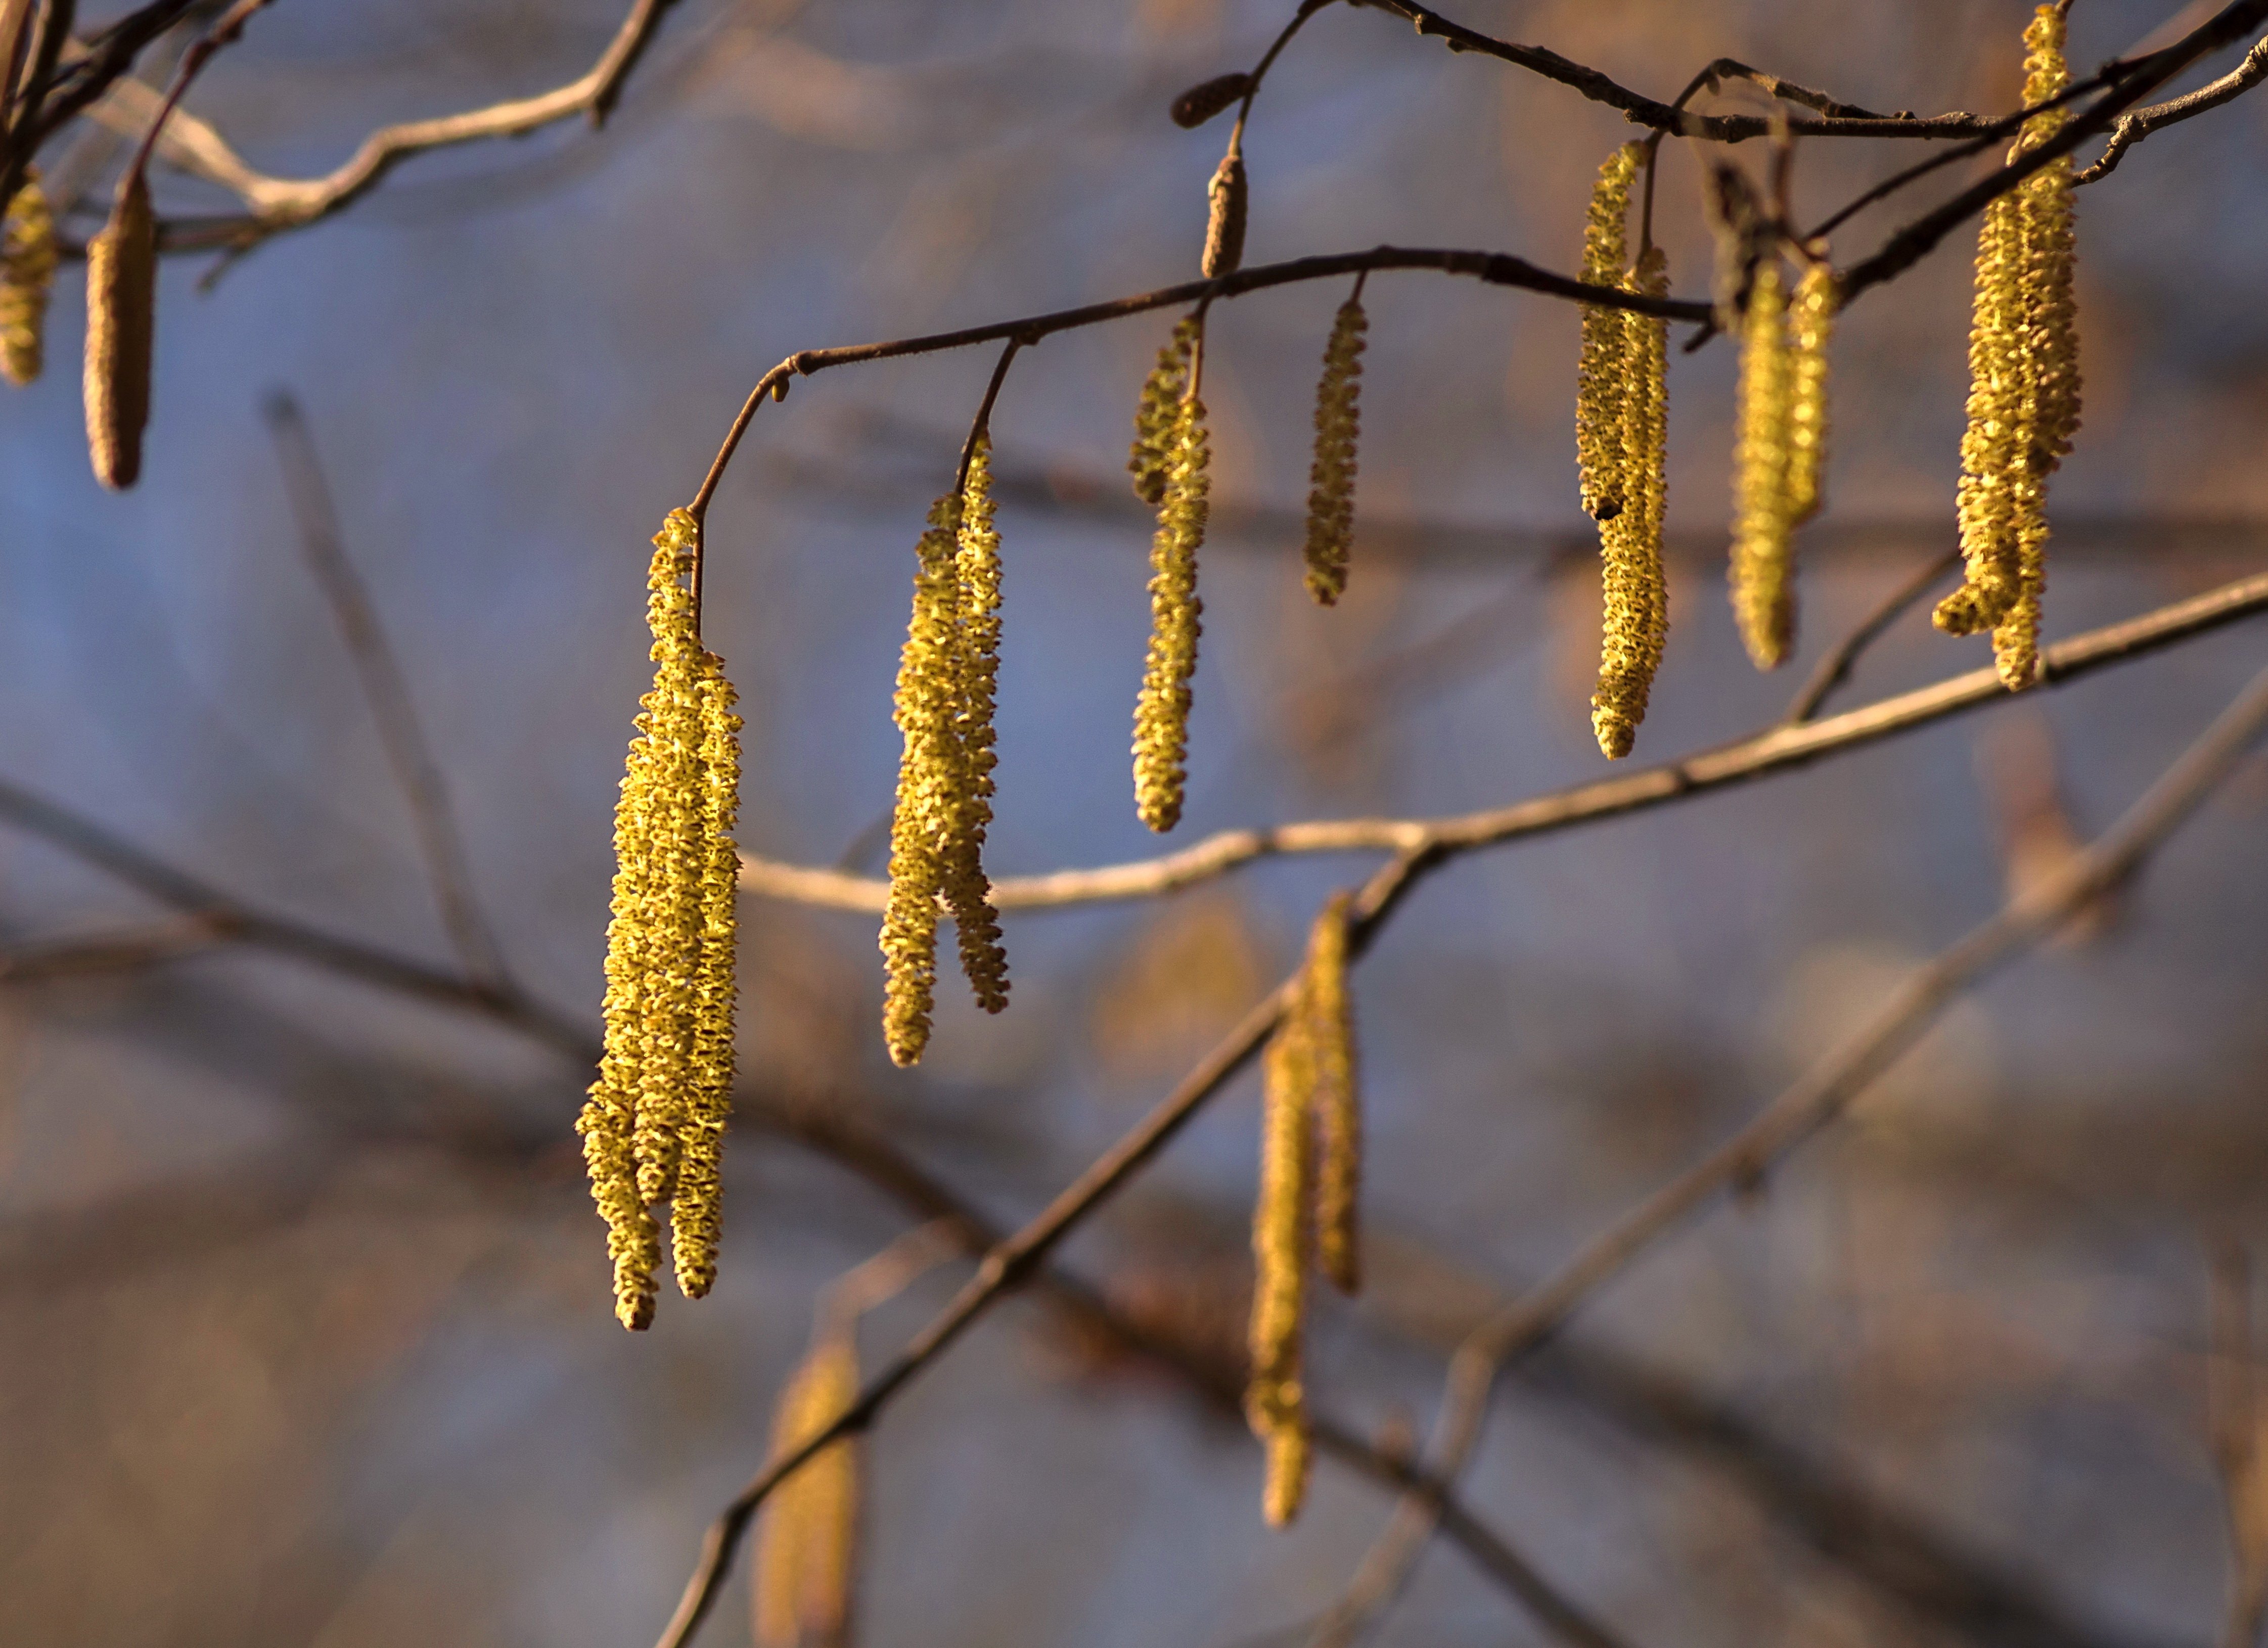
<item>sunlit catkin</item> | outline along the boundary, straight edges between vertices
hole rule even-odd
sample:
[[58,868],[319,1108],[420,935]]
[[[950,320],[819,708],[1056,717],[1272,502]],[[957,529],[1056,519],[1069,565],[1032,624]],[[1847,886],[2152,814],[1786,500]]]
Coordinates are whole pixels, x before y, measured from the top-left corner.
[[111,489],[129,489],[139,476],[144,432],[149,419],[156,273],[155,221],[146,185],[137,170],[122,181],[107,224],[88,246],[84,401],[92,466],[98,481]]
[[[1624,335],[1623,310],[1600,305],[1581,305],[1581,347],[1576,411],[1580,495],[1583,509],[1596,519],[1609,519],[1622,509],[1624,466],[1622,456]],[[1581,278],[1594,285],[1616,286],[1624,276],[1627,206],[1643,153],[1643,142],[1632,142],[1616,150],[1601,166],[1592,195],[1585,232]]]
[[1165,497],[1173,434],[1186,387],[1191,353],[1199,328],[1195,318],[1185,318],[1177,323],[1142,387],[1138,404],[1133,440],[1128,466],[1136,495],[1152,506],[1161,504]]
[[[752,1593],[753,1634],[758,1648],[805,1648],[847,1642],[857,1561],[860,1466],[855,1443],[844,1438],[823,1449],[777,1488],[759,1513]],[[824,1333],[795,1373],[776,1409],[771,1446],[775,1459],[803,1445],[843,1415],[857,1396],[858,1366],[855,1343],[845,1328]]]
[[650,1323],[659,1252],[652,1205],[673,1201],[680,1284],[690,1296],[705,1291],[712,1276],[718,1218],[717,1168],[733,1076],[734,820],[739,723],[718,659],[700,647],[688,584],[700,529],[682,509],[666,520],[648,573],[648,617],[655,674],[629,749],[615,819],[616,869],[606,967],[605,1038],[600,1069],[578,1122],[596,1204],[609,1227],[617,1315],[632,1329]]
[[1339,308],[1326,349],[1314,411],[1315,439],[1305,548],[1305,585],[1318,604],[1335,605],[1345,588],[1352,533],[1354,493],[1359,430],[1360,358],[1365,346],[1366,319],[1358,295]]
[[[2046,480],[2068,452],[2080,416],[2074,284],[2075,259],[2071,161],[2062,156],[1988,205],[1980,230],[1970,355],[1972,379],[1957,501],[1967,578],[1933,614],[1938,627],[1956,636],[1992,629],[1999,674],[2012,690],[2031,685],[2036,677],[2038,624],[2045,580]],[[2062,14],[2054,5],[2041,5],[2025,33],[2028,103],[2043,102],[2067,88]],[[2052,137],[2069,118],[2058,107],[2028,120],[2011,158]]]
[[1757,268],[1742,320],[1734,453],[1734,511],[1730,571],[1734,610],[1740,633],[1751,658],[1760,670],[1778,666],[1786,658],[1793,635],[1792,430],[1795,376],[1789,347],[1785,289],[1777,259],[1767,259]]
[[1357,1052],[1347,978],[1350,897],[1342,892],[1329,901],[1312,928],[1297,1010],[1304,1022],[1313,1085],[1310,1101],[1315,1140],[1314,1230],[1319,1269],[1342,1292],[1355,1293],[1360,1287],[1359,1205],[1362,1137]]
[[886,960],[885,1038],[892,1060],[902,1066],[917,1062],[927,1042],[934,1003],[936,934],[947,872],[945,852],[964,791],[958,730],[962,689],[957,560],[961,501],[950,493],[934,503],[918,544],[911,614],[896,684],[895,717],[903,741],[892,835],[889,894],[880,943]]
[[5,210],[4,232],[0,232],[0,374],[19,387],[35,381],[42,371],[44,321],[58,260],[53,216],[35,167],[26,169],[25,180]]
[[1818,513],[1823,501],[1823,476],[1828,447],[1829,351],[1839,298],[1832,269],[1822,261],[1808,266],[1799,280],[1788,315],[1791,387],[1789,423],[1788,506],[1792,525],[1800,526]]
[[960,618],[959,702],[956,717],[960,788],[945,867],[944,891],[954,917],[962,967],[979,1005],[990,1013],[1006,1006],[1008,990],[1006,956],[981,855],[990,820],[996,759],[994,720],[999,658],[1002,568],[990,492],[990,433],[980,433],[973,445],[963,491],[954,568]]
[[[1609,311],[1620,333],[1615,354],[1604,369],[1619,385],[1613,403],[1620,419],[1609,450],[1620,468],[1613,487],[1620,506],[1600,522],[1602,575],[1602,664],[1592,703],[1594,732],[1602,753],[1612,761],[1628,756],[1648,705],[1652,681],[1663,656],[1668,620],[1668,592],[1661,551],[1667,489],[1667,321],[1630,311]],[[1666,256],[1655,246],[1618,283],[1626,291],[1653,298],[1668,294]]]
[[1302,1334],[1313,1188],[1314,1056],[1307,1015],[1297,1000],[1285,1013],[1265,1052],[1262,1156],[1252,1235],[1256,1269],[1249,1334],[1250,1378],[1246,1397],[1247,1419],[1267,1451],[1263,1510],[1269,1524],[1284,1527],[1296,1516],[1305,1496],[1311,1445],[1302,1380]]
[[1212,280],[1233,273],[1241,267],[1248,212],[1248,185],[1238,136],[1233,135],[1227,150],[1208,186],[1209,210],[1207,231],[1201,260],[1201,273]]
[[1177,408],[1170,439],[1171,458],[1152,553],[1152,632],[1134,724],[1133,772],[1138,816],[1150,829],[1161,833],[1175,828],[1182,811],[1192,680],[1197,666],[1202,606],[1197,592],[1197,553],[1204,539],[1209,505],[1209,445],[1204,404],[1194,395],[1186,394]]

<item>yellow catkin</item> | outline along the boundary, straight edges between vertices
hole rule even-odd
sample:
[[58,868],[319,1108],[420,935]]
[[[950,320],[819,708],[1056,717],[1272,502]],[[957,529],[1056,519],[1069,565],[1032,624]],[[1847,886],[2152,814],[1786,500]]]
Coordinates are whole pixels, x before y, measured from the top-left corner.
[[1362,1137],[1357,1050],[1347,980],[1350,897],[1342,892],[1328,903],[1312,928],[1302,981],[1300,1005],[1314,1085],[1310,1101],[1315,1139],[1314,1229],[1319,1269],[1341,1291],[1354,1294],[1360,1287],[1359,1199]]
[[[1988,206],[1980,231],[1970,345],[1971,386],[1957,501],[1967,574],[1962,586],[1940,603],[1934,616],[1939,628],[1956,636],[1992,629],[1999,673],[2011,690],[2032,685],[2037,675],[2039,610],[2045,584],[2046,480],[2070,450],[2080,416],[2080,383],[2074,294],[2075,255],[2071,160],[2063,156]],[[2067,87],[2063,18],[2055,5],[2041,5],[2025,32],[2028,104],[2051,99]],[[2012,155],[2036,146],[2062,129],[2069,116],[2058,107],[2028,120]]]
[[889,894],[880,943],[886,960],[885,1036],[891,1058],[901,1066],[917,1063],[927,1043],[934,1002],[936,933],[947,868],[945,853],[963,790],[957,725],[962,691],[957,557],[961,499],[951,493],[935,502],[918,544],[911,614],[897,681],[895,716],[903,743],[892,835]]
[[101,485],[124,490],[139,478],[144,433],[149,418],[155,293],[155,221],[146,185],[137,171],[123,181],[107,225],[89,245],[87,254],[87,321],[83,389],[92,467]]
[[1177,410],[1170,438],[1171,459],[1152,554],[1152,634],[1134,722],[1133,770],[1138,816],[1150,829],[1161,833],[1172,829],[1180,820],[1183,802],[1192,679],[1197,666],[1203,606],[1197,593],[1197,553],[1204,539],[1209,505],[1209,443],[1203,402],[1186,394]]
[[1794,631],[1791,419],[1794,401],[1794,376],[1789,347],[1786,294],[1778,261],[1767,258],[1757,269],[1742,322],[1734,455],[1734,511],[1730,571],[1734,611],[1743,643],[1758,669],[1777,667],[1787,656]]
[[[1576,412],[1580,496],[1584,511],[1601,521],[1612,518],[1623,506],[1621,490],[1625,467],[1622,456],[1624,334],[1623,311],[1599,305],[1581,305],[1581,348]],[[1616,149],[1601,166],[1592,195],[1585,232],[1581,278],[1591,284],[1614,286],[1624,276],[1627,206],[1643,152],[1643,143],[1634,142]]]
[[[857,1559],[860,1465],[854,1443],[845,1439],[823,1449],[776,1490],[759,1513],[752,1593],[752,1630],[758,1648],[802,1648],[847,1642]],[[858,1365],[855,1344],[846,1329],[826,1333],[814,1345],[781,1397],[775,1416],[772,1442],[775,1458],[802,1445],[838,1417],[857,1397]]]
[[1249,1333],[1250,1379],[1246,1398],[1247,1419],[1267,1451],[1263,1510],[1270,1525],[1282,1527],[1295,1518],[1305,1496],[1311,1443],[1302,1381],[1302,1333],[1312,1196],[1314,1140],[1314,1052],[1305,1014],[1295,1003],[1270,1040],[1264,1056],[1264,1106],[1260,1175],[1252,1229],[1256,1273]]
[[1178,322],[1144,384],[1138,403],[1135,432],[1128,467],[1137,496],[1153,507],[1164,502],[1172,435],[1186,387],[1190,356],[1199,327],[1192,317]]
[[954,916],[963,969],[980,1007],[998,1013],[1006,1006],[1009,985],[1001,931],[981,855],[990,820],[996,763],[994,720],[999,656],[1002,567],[990,492],[990,433],[980,433],[973,445],[963,495],[954,559],[960,623],[956,734],[959,788],[944,874],[944,890]]
[[[1667,491],[1667,321],[1627,311],[1611,311],[1621,334],[1616,354],[1603,369],[1619,386],[1613,403],[1620,419],[1609,450],[1622,467],[1613,487],[1621,506],[1600,523],[1602,572],[1602,664],[1592,703],[1594,731],[1602,753],[1612,761],[1628,756],[1648,705],[1652,682],[1663,656],[1668,621],[1668,592],[1661,550]],[[1655,246],[1618,283],[1624,290],[1654,298],[1668,295],[1666,255]]]
[[1208,186],[1209,209],[1208,225],[1201,261],[1201,273],[1210,280],[1236,272],[1241,262],[1248,210],[1248,183],[1239,142],[1234,136]]
[[1823,261],[1809,264],[1798,282],[1788,316],[1791,385],[1789,424],[1788,506],[1792,524],[1800,526],[1815,516],[1823,504],[1823,476],[1828,447],[1829,351],[1839,298],[1832,269]]
[[704,857],[700,885],[700,953],[695,976],[696,1019],[689,1101],[682,1124],[681,1151],[672,1203],[672,1259],[681,1290],[688,1298],[703,1298],[713,1284],[721,1226],[721,1164],[724,1136],[729,1122],[735,1059],[737,898],[738,855],[732,835],[737,823],[740,717],[733,712],[736,695],[716,654],[703,652],[697,685]]
[[733,1076],[734,822],[739,722],[719,661],[699,645],[688,583],[699,532],[689,512],[674,511],[657,536],[647,583],[654,687],[644,698],[627,758],[615,819],[616,869],[606,967],[605,1038],[600,1069],[578,1122],[597,1208],[608,1224],[618,1317],[632,1329],[650,1324],[660,1248],[652,1206],[674,1199],[680,1285],[696,1297],[712,1279],[718,1217],[717,1170]]
[[4,233],[0,233],[0,374],[19,387],[35,381],[42,371],[44,321],[58,259],[53,217],[36,166],[26,170],[25,180],[5,211]]
[[1359,298],[1352,298],[1339,309],[1326,348],[1314,410],[1315,438],[1305,548],[1305,585],[1319,604],[1334,606],[1344,591],[1351,543],[1359,423],[1360,359],[1365,345],[1367,320]]

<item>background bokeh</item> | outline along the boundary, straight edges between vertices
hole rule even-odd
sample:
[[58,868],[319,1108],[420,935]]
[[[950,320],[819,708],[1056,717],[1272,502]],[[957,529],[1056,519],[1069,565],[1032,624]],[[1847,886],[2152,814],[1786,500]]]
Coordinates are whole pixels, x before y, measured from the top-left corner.
[[[600,134],[580,125],[414,162],[344,215],[202,279],[197,260],[168,265],[144,480],[101,494],[86,471],[67,271],[43,382],[0,400],[0,773],[259,908],[449,964],[409,816],[301,549],[261,399],[277,387],[302,408],[445,775],[480,894],[527,988],[593,1022],[611,871],[608,813],[644,669],[642,582],[648,536],[702,474],[749,384],[792,349],[931,329],[1129,293],[1191,276],[1222,132],[1165,118],[1188,83],[1250,63],[1286,0],[683,0]],[[907,1228],[906,1214],[841,1168],[767,1132],[737,1134],[728,1165],[727,1244],[710,1300],[665,1299],[650,1335],[615,1324],[572,1130],[586,1074],[550,1047],[286,959],[186,942],[163,960],[0,973],[0,1641],[237,1645],[648,1642],[666,1616],[706,1519],[762,1459],[772,1403],[834,1276]],[[2255,760],[2112,907],[1960,1005],[1861,1108],[1602,1296],[1498,1397],[1471,1502],[1536,1564],[1637,1644],[2204,1643],[2227,1583],[2205,1413],[2206,1252],[2262,1233],[2268,769]],[[2255,627],[1736,792],[1470,858],[1404,910],[1358,979],[1371,1125],[1368,1295],[1319,1306],[1313,1382],[1335,1413],[1422,1430],[1463,1326],[1749,1115],[1903,975],[2108,823],[2262,662]],[[1336,285],[1257,294],[1214,313],[1206,393],[1220,511],[1183,834],[1306,816],[1425,813],[1509,799],[1594,776],[1595,573],[1572,497],[1574,313],[1568,305],[1434,275],[1369,283],[1371,320],[1354,583],[1333,612],[1298,587],[1310,395]],[[1258,1518],[1259,1454],[1238,1430],[1152,1372],[1066,1335],[1038,1305],[990,1317],[888,1412],[870,1448],[860,1637],[874,1644],[1161,1648],[1299,1638],[1382,1525],[1388,1502],[1328,1464],[1288,1534]],[[873,923],[748,900],[743,906],[744,1066],[792,1102],[841,1108],[1012,1223],[1038,1208],[1258,997],[1356,859],[1271,864],[1164,901],[1011,918],[1015,1001],[988,1020],[952,994],[917,1072],[883,1057]],[[2067,635],[2257,569],[2268,547],[2268,100],[2244,100],[2141,145],[2080,204],[2087,423],[2055,492],[2049,630]],[[948,483],[990,349],[828,372],[762,414],[711,515],[707,622],[747,701],[743,847],[776,858],[878,869],[910,551],[927,500]],[[1105,863],[1156,850],[1132,815],[1125,746],[1146,627],[1147,529],[1120,477],[1140,374],[1165,314],[1049,339],[1011,375],[994,418],[1008,561],[995,873]],[[1672,357],[1674,633],[1638,755],[1657,760],[1769,722],[1841,629],[1947,546],[1964,382],[1969,236],[1868,296],[1837,339],[1829,510],[1807,531],[1802,649],[1780,678],[1756,675],[1721,595],[1731,353]],[[1609,111],[1373,11],[1319,16],[1268,82],[1246,143],[1253,262],[1384,241],[1577,260],[1597,161],[1630,130]],[[192,97],[264,170],[312,174],[375,126],[558,85],[584,71],[620,20],[616,0],[289,0],[260,15]],[[2019,0],[1462,0],[1454,14],[1657,94],[1725,54],[1881,108],[2001,110],[2017,95]],[[1128,1307],[1207,1324],[1233,1342],[1256,1145],[1248,1080],[1218,1102],[1065,1255]],[[52,844],[0,830],[0,936],[22,955],[171,918]],[[1541,1640],[1452,1548],[1438,1549],[1380,1641]],[[1854,691],[1888,692],[1983,661],[1915,614],[1868,656]],[[1814,218],[1911,157],[1821,141],[1797,161],[1798,197]],[[1679,291],[1705,287],[1694,156],[1671,145],[1658,218]],[[2175,8],[2078,0],[2073,59],[2090,64],[2134,43]],[[966,1273],[943,1265],[866,1321],[880,1357]],[[226,210],[217,191],[170,172],[161,210]],[[1871,210],[1839,232],[1848,260],[1919,200]],[[710,1640],[746,1639],[737,1583]]]

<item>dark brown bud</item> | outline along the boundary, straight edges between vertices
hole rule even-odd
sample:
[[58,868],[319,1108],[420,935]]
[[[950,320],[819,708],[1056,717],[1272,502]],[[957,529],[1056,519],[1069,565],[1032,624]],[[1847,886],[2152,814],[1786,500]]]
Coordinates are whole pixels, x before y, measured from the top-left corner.
[[1171,119],[1182,129],[1197,129],[1246,96],[1251,86],[1251,76],[1242,72],[1233,72],[1211,78],[1182,93],[1171,105]]

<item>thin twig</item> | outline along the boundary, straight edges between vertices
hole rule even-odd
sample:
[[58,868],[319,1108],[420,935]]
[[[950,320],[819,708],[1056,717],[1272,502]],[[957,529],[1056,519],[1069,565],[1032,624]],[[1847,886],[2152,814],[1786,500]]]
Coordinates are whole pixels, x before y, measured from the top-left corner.
[[[1435,1475],[1454,1482],[1472,1456],[1494,1383],[1508,1361],[1543,1343],[1596,1291],[1723,1191],[1758,1181],[1774,1165],[1837,1117],[1911,1047],[1944,1009],[1993,970],[2052,935],[2075,911],[2132,876],[2150,852],[2173,833],[2235,767],[2268,722],[2268,671],[2263,671],[2107,834],[1912,975],[1891,995],[1858,1036],[1797,1081],[1736,1134],[1594,1238],[1558,1273],[1476,1328],[1454,1355],[1431,1453]],[[1437,1519],[1420,1497],[1410,1496],[1371,1553],[1349,1596],[1349,1619],[1373,1618],[1400,1591]]]
[[393,651],[366,588],[348,555],[328,483],[297,400],[280,388],[270,394],[262,408],[276,449],[306,562],[328,603],[412,820],[443,922],[468,976],[489,988],[509,988],[510,975],[491,925],[480,907],[441,770],[425,738],[408,681]]
[[1961,553],[1956,549],[1944,553],[1894,591],[1822,660],[1793,701],[1783,720],[1789,725],[1810,722],[1826,701],[1848,679],[1860,656],[1911,607],[1961,564]]
[[[1001,879],[992,884],[996,909],[1024,910],[1153,896],[1201,882],[1259,859],[1291,854],[1394,851],[1428,844],[1459,853],[1672,803],[1808,763],[1830,754],[1926,725],[2009,695],[1989,666],[1823,720],[1778,725],[1742,739],[1674,761],[1475,813],[1426,819],[1359,819],[1309,821],[1222,832],[1159,857],[1094,868]],[[2268,572],[2069,639],[2044,651],[2042,685],[2051,687],[2268,609]],[[742,891],[821,907],[879,914],[887,901],[887,880],[743,856]]]
[[2115,123],[2103,151],[2097,160],[2074,175],[2074,185],[2090,184],[2115,170],[2129,149],[2155,131],[2221,106],[2268,78],[2268,37],[2253,47],[2236,70],[2205,86],[2176,99],[2127,114]]

